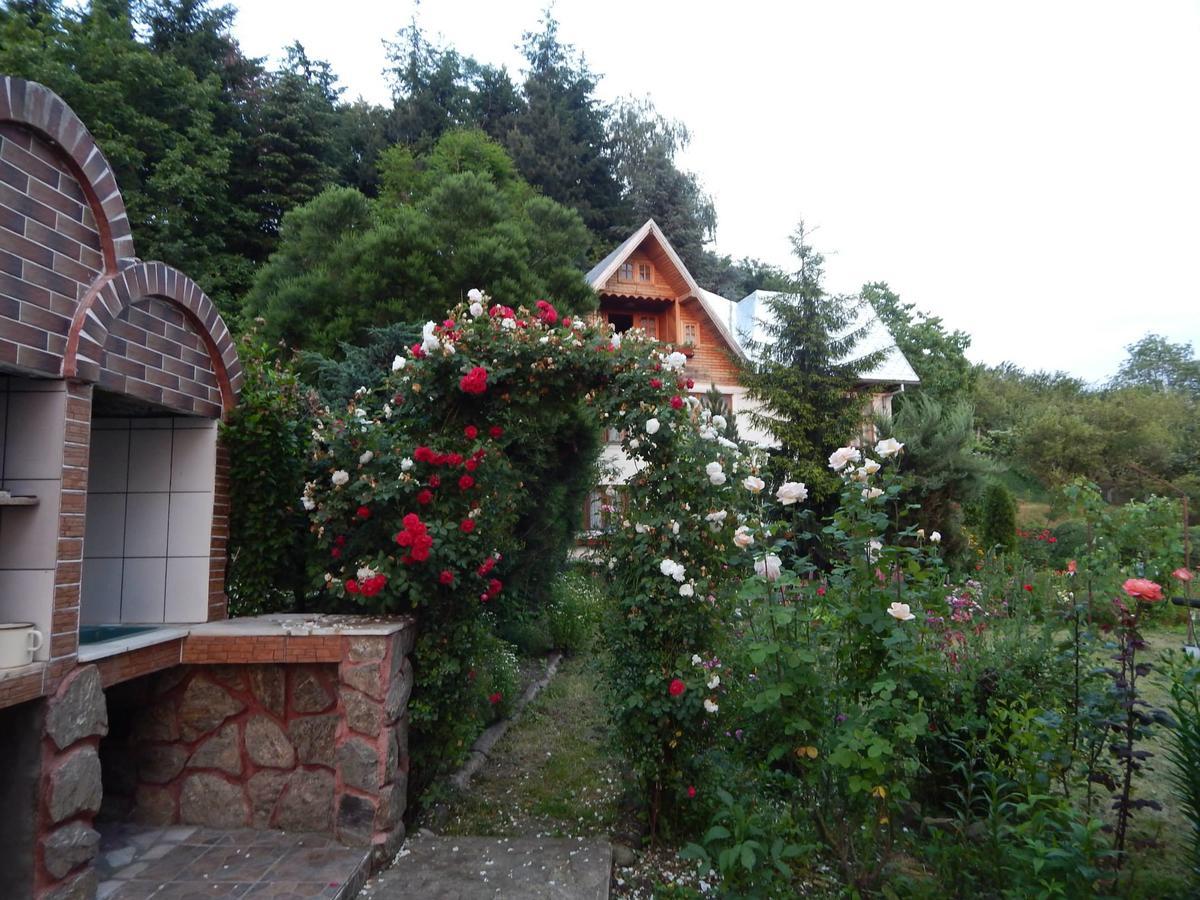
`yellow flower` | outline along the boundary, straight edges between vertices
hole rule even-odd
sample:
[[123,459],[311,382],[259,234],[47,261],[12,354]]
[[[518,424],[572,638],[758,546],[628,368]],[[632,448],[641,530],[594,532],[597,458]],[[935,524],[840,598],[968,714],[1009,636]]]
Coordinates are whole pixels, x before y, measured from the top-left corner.
[[882,799],[887,797],[887,790],[885,786],[881,785],[876,785],[872,791],[872,795],[878,798]]

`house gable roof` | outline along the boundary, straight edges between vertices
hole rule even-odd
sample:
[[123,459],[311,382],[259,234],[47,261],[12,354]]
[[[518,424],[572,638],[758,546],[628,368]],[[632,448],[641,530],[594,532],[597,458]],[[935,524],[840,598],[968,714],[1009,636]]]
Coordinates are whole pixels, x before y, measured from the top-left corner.
[[745,352],[728,327],[715,300],[725,303],[729,301],[700,287],[682,261],[661,229],[653,219],[650,219],[585,274],[585,278],[597,293],[603,291],[606,284],[617,272],[618,268],[639,248],[650,239],[657,244],[673,269],[686,286],[688,295],[695,298],[730,350],[741,360],[747,359]]

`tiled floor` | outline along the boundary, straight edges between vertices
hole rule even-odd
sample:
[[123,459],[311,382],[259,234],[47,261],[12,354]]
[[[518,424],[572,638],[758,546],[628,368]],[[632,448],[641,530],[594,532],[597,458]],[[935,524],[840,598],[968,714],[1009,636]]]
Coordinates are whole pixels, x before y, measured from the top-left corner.
[[367,851],[343,847],[328,836],[251,830],[226,831],[189,827],[160,828],[122,824],[100,825],[101,843],[97,865],[99,881],[97,900],[235,900],[348,900],[356,895],[368,872]]

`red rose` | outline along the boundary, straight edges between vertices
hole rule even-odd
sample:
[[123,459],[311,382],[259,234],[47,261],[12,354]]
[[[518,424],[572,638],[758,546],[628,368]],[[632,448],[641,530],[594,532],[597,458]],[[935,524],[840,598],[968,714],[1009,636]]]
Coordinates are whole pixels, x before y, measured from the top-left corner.
[[485,368],[476,366],[460,379],[460,389],[467,394],[480,395],[487,391],[487,372]]
[[341,549],[335,546],[331,550],[331,556],[335,559],[340,558],[341,554]]
[[433,451],[428,446],[418,446],[413,452],[413,459],[418,462],[431,462],[434,457]]
[[535,305],[538,312],[538,318],[547,325],[553,325],[557,322],[558,316],[557,312],[551,304],[544,300],[538,300]]
[[475,527],[475,523],[473,519],[468,518],[460,521],[460,530],[464,533],[468,534],[474,531]]
[[1024,591],[1032,593],[1034,589],[1031,584],[1026,584],[1022,586]]
[[478,430],[476,426],[472,425],[469,425],[464,428],[464,434],[467,439],[472,441],[476,439],[478,434]]
[[499,704],[503,698],[501,692],[493,692],[489,697],[489,702],[493,705]]
[[492,426],[489,430],[489,434],[492,439],[499,439],[504,433],[503,429],[499,426]]
[[690,798],[695,798],[697,794],[697,790],[694,785],[689,785],[687,789],[687,796]]
[[345,546],[347,539],[345,535],[337,535],[334,541],[334,544],[339,547]]
[[686,380],[686,387],[690,390],[694,388],[694,381],[691,377]]
[[1190,582],[1193,578],[1191,571],[1185,568],[1181,567],[1172,572],[1172,576],[1178,580],[1184,582]]
[[357,517],[364,520],[369,518],[371,514],[370,509],[364,505],[359,507],[356,512]]
[[446,460],[447,465],[454,467],[461,465],[463,461],[462,455],[458,453],[451,453],[447,455]]
[[473,682],[476,678],[476,672],[474,669],[470,669],[467,674],[468,680]]
[[482,577],[488,573],[494,568],[496,561],[494,557],[489,557],[478,567],[477,571],[478,575]]
[[417,502],[421,505],[427,505],[433,501],[433,493],[429,490],[426,489],[419,492],[416,498]]
[[409,349],[415,359],[422,359],[427,356],[420,343],[416,343]]
[[818,596],[826,596],[826,589],[823,585],[818,587],[816,592]]
[[351,594],[359,594],[359,585],[355,579],[350,579],[345,582],[345,590]]
[[465,491],[469,489],[474,485],[475,481],[473,477],[469,475],[462,475],[458,482],[460,489]]
[[440,584],[450,586],[448,585],[453,585],[455,576],[451,570],[445,569],[439,575],[439,580]]
[[569,328],[571,325],[572,319],[569,317],[565,317],[562,321],[563,327]]
[[674,678],[669,685],[669,694],[673,697],[677,697],[684,693],[686,689],[685,683],[680,678]]
[[455,326],[455,322],[451,319],[447,319],[442,323],[442,327],[447,330],[452,330]]
[[675,410],[681,409],[684,404],[682,398],[678,395],[674,395],[670,400],[670,406]]
[[440,488],[440,477],[436,475],[432,475],[428,480],[428,484],[430,488],[435,489]]
[[472,472],[476,470],[478,466],[478,462],[474,457],[469,459],[464,462],[464,467],[467,471]]
[[493,578],[489,581],[488,588],[488,593],[493,596],[498,595],[501,591],[503,586],[501,581]]
[[650,386],[654,389],[660,389],[662,386],[662,381],[658,378],[650,378]]

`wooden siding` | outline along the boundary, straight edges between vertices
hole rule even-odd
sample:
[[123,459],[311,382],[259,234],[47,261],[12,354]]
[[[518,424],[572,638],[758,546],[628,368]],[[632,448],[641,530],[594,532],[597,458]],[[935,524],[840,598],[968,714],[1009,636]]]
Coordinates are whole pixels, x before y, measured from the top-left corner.
[[686,372],[695,382],[697,389],[706,388],[712,383],[723,385],[738,385],[738,368],[732,351],[697,300],[690,298],[682,303],[682,319],[684,323],[693,322],[698,325],[698,344],[690,351],[694,353],[687,363]]
[[[660,259],[655,259],[647,250],[657,245],[648,240],[640,248],[634,251],[622,262],[631,264],[633,268],[632,279],[621,279],[621,265],[604,285],[604,292],[616,295],[671,300],[688,290],[685,281],[676,273],[664,254],[660,250],[657,255]],[[638,280],[638,264],[650,264],[652,271],[652,281],[648,283]]]

